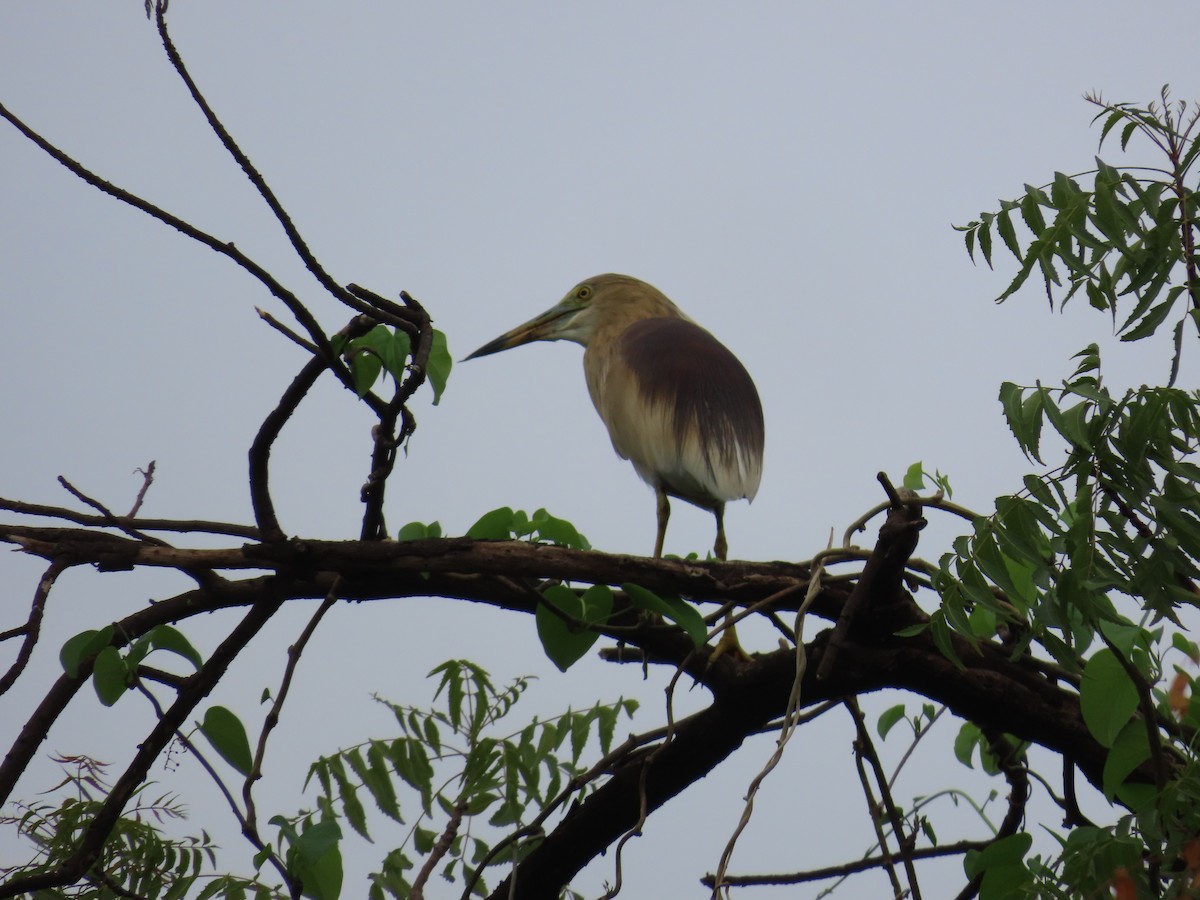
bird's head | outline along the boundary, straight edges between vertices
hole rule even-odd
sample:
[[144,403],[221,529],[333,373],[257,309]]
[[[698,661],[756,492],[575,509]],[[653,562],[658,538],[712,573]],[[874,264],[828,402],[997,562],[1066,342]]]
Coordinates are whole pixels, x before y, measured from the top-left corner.
[[570,340],[585,346],[599,333],[619,330],[639,319],[662,317],[686,318],[675,305],[653,286],[629,276],[605,273],[580,282],[553,307],[484,345],[469,355],[466,360],[488,355],[534,341]]

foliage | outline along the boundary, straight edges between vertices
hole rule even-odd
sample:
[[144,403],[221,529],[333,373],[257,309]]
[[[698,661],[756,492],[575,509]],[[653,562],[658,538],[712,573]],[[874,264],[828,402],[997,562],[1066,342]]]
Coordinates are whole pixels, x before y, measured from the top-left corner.
[[[317,760],[308,775],[319,787],[317,804],[324,823],[344,820],[361,838],[372,840],[367,810],[360,793],[387,819],[406,828],[404,840],[384,858],[380,870],[370,875],[370,896],[406,898],[413,892],[413,872],[423,857],[427,861],[417,877],[423,881],[435,865],[448,883],[464,878],[476,895],[488,893],[483,871],[489,865],[514,862],[536,846],[539,831],[528,827],[534,818],[542,819],[571,796],[579,798],[596,788],[593,775],[580,764],[585,750],[595,741],[603,755],[610,751],[619,717],[633,715],[638,703],[625,699],[532,722],[515,731],[500,733],[499,724],[511,713],[529,684],[528,678],[518,678],[505,688],[496,686],[487,672],[467,660],[450,660],[429,673],[439,681],[433,699],[441,704],[429,711],[376,698],[391,711],[401,732],[396,737],[370,740]],[[306,812],[292,820],[311,825],[314,813]],[[511,835],[497,843],[494,835]]]
[[[276,889],[257,881],[228,874],[215,875],[210,871],[217,863],[217,847],[204,831],[197,837],[168,837],[162,826],[167,822],[186,819],[186,810],[174,795],[164,794],[144,800],[152,785],[148,782],[139,789],[137,801],[122,815],[81,886],[66,892],[43,892],[37,896],[86,898],[97,900],[127,896],[170,899],[192,896],[203,899],[218,896],[232,900],[249,897],[264,900],[281,896]],[[0,826],[15,828],[18,835],[37,847],[37,858],[25,865],[0,868],[0,877],[48,871],[72,853],[110,788],[105,777],[106,764],[83,756],[56,758],[66,777],[48,792],[65,794],[57,805],[46,801],[19,805],[19,814],[0,817]]]
[[[364,335],[353,339],[337,338],[332,343],[334,352],[344,357],[350,369],[356,391],[361,398],[377,383],[383,373],[390,375],[398,386],[404,381],[413,355],[412,339],[401,329],[378,325]],[[434,328],[431,349],[426,367],[428,380],[433,391],[433,405],[438,405],[446,386],[453,363],[445,334]]]
[[[943,601],[930,626],[947,654],[955,654],[948,636],[954,632],[976,642],[1001,633],[1017,657],[1039,647],[1061,668],[1061,677],[1077,684],[1086,728],[1109,750],[1101,784],[1106,797],[1129,811],[1112,826],[1079,825],[1062,836],[1058,859],[1024,858],[1031,845],[1018,834],[966,859],[967,875],[981,878],[984,898],[1002,884],[1005,897],[1022,890],[1038,896],[1096,894],[1125,878],[1158,896],[1165,869],[1182,869],[1166,889],[1171,896],[1189,891],[1200,811],[1195,788],[1197,712],[1186,696],[1196,646],[1181,633],[1197,605],[1200,574],[1200,464],[1200,392],[1165,386],[1114,391],[1103,380],[1100,349],[1094,342],[1075,355],[1077,366],[1061,388],[1004,383],[998,395],[1009,427],[1026,457],[1044,468],[1025,477],[1021,491],[997,498],[994,513],[976,518],[973,531],[943,557],[934,581]],[[1195,242],[1200,202],[1193,175],[1200,144],[1194,132],[1200,112],[1171,101],[1164,88],[1161,103],[1142,108],[1089,98],[1100,107],[1101,143],[1119,128],[1121,150],[1141,135],[1165,157],[1160,168],[1115,167],[1097,158],[1089,187],[1062,173],[964,227],[967,251],[993,263],[995,232],[1020,266],[998,301],[1012,296],[1037,268],[1052,304],[1063,305],[1082,289],[1092,307],[1107,313],[1122,341],[1144,340],[1171,322],[1175,346],[1170,381],[1178,374],[1186,324],[1200,325],[1200,282]],[[1047,467],[1046,430],[1055,435],[1055,465]],[[1018,214],[1032,237],[1020,239],[1013,214]]]
[[[1,635],[21,646],[0,684],[2,694],[25,670],[55,578],[74,566],[95,565],[101,572],[164,566],[189,578],[189,589],[82,632],[61,647],[62,673],[0,764],[5,800],[44,736],[87,680],[106,707],[134,692],[153,708],[153,722],[121,776],[108,785],[101,764],[74,756],[57,802],[20,803],[3,821],[27,842],[33,859],[4,873],[0,896],[339,897],[357,889],[344,883],[344,844],[394,834],[369,885],[370,897],[421,897],[435,874],[461,895],[484,895],[503,864],[491,896],[559,896],[586,863],[613,850],[615,880],[605,897],[621,891],[621,850],[664,803],[708,775],[754,734],[776,733],[776,750],[758,776],[710,885],[717,896],[735,884],[725,864],[794,728],[838,708],[854,718],[853,756],[879,853],[842,866],[842,877],[871,867],[886,871],[896,896],[919,893],[915,862],[942,854],[962,856],[967,897],[1193,896],[1200,885],[1200,708],[1192,692],[1200,652],[1190,636],[1200,582],[1200,393],[1176,387],[1189,320],[1200,332],[1196,176],[1200,111],[1169,100],[1143,107],[1099,100],[1100,145],[1118,135],[1121,151],[1148,146],[1159,167],[1097,163],[1088,174],[1057,175],[962,227],[968,254],[993,266],[1003,245],[1018,269],[998,300],[1013,298],[1037,270],[1053,309],[1081,292],[1126,342],[1169,330],[1174,342],[1166,385],[1123,390],[1105,382],[1098,343],[1086,346],[1062,386],[1002,384],[1000,407],[1018,446],[1035,469],[986,516],[950,504],[949,478],[914,463],[899,490],[881,475],[888,501],[855,522],[844,541],[803,563],[641,560],[596,553],[573,525],[542,510],[493,509],[457,538],[443,538],[440,523],[410,522],[389,538],[382,511],[393,466],[417,425],[407,403],[427,380],[438,403],[452,365],[445,338],[418,301],[400,291],[400,303],[330,277],[189,75],[166,30],[166,0],[147,3],[170,61],[217,136],[275,216],[306,268],[350,321],[330,334],[304,302],[237,247],[98,177],[0,106],[0,116],[90,185],[153,216],[239,265],[291,313],[297,328],[262,317],[309,355],[248,448],[251,524],[137,518],[119,515],[65,483],[89,513],[2,500],[5,511],[68,520],[80,528],[4,524],[0,540],[48,562],[25,621]],[[399,731],[324,756],[311,766],[312,808],[266,820],[275,831],[262,837],[253,792],[306,643],[337,602],[427,595],[483,603],[533,619],[547,656],[564,672],[606,636],[604,659],[670,667],[664,725],[613,746],[617,722],[637,705],[626,699],[508,727],[528,680],[498,687],[479,665],[459,659],[440,665],[431,708],[383,700]],[[359,540],[313,541],[286,532],[272,497],[270,455],[277,439],[322,374],[335,379],[373,415]],[[175,838],[165,832],[184,812],[169,793],[148,801],[150,766],[178,745],[194,756],[221,793],[268,880],[211,873],[215,849],[207,836]],[[228,707],[203,706],[232,663],[287,601],[318,603],[293,645],[257,735]],[[906,761],[949,711],[962,723],[939,751],[1008,784],[1004,820],[992,822],[993,788],[981,802],[954,786],[896,804],[892,788]],[[779,633],[779,648],[740,659],[704,651],[709,622],[736,608]],[[919,695],[919,712],[897,703],[879,715],[874,733],[908,742],[889,776],[855,698],[887,687]],[[968,518],[972,526],[935,565],[914,557],[918,533],[933,509]],[[930,809],[941,798],[969,804],[988,828],[984,839],[940,845]],[[195,615],[235,609],[242,615],[205,659],[177,626]],[[1064,811],[1048,853],[1024,817],[1032,781]],[[673,692],[685,674],[712,696],[707,706],[677,719]],[[1107,819],[1089,820],[1076,798],[1075,772],[1084,772]],[[1032,742],[1060,757],[1061,789],[1035,769]],[[873,552],[851,544],[849,535],[886,511]],[[938,606],[927,615],[912,595],[933,587]],[[806,642],[806,615],[835,623]],[[186,534],[202,547],[177,546],[154,533]],[[830,877],[817,869],[787,877],[793,884]],[[209,763],[198,733],[226,764]],[[720,605],[707,621],[695,603]]]

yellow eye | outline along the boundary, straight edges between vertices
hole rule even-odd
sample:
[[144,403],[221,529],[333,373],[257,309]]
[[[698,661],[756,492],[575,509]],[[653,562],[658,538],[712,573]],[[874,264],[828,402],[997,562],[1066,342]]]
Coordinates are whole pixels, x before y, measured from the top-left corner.
[[578,288],[576,295],[577,299],[581,301],[586,301],[591,298],[593,291],[592,287],[589,285],[583,285]]

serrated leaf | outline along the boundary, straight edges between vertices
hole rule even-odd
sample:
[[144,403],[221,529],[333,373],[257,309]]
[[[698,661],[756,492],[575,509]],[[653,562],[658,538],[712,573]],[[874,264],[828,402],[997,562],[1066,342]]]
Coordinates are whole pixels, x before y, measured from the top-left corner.
[[204,719],[200,725],[200,730],[220,756],[242,775],[250,775],[253,764],[253,760],[245,727],[233,712],[222,706],[212,706],[206,712]]
[[1014,229],[1009,208],[1003,208],[997,215],[996,221],[998,232],[1009,251],[1019,260],[1023,257]]
[[1153,335],[1162,323],[1170,313],[1181,293],[1172,291],[1165,300],[1147,311],[1136,326],[1122,333],[1121,340],[1127,342],[1137,341]]

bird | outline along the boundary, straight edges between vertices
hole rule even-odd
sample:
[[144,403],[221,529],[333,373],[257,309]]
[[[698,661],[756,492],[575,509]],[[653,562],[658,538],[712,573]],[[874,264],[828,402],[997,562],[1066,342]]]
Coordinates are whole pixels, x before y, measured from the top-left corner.
[[761,480],[765,430],[761,402],[753,380],[739,359],[710,333],[689,318],[657,288],[632,276],[608,273],[579,282],[555,306],[480,347],[463,360],[475,359],[535,341],[569,340],[584,346],[584,369],[589,394],[619,457],[629,460],[640,477],[656,491],[657,525],[654,558],[662,556],[672,496],[713,513],[716,521],[715,557],[726,561],[728,549],[724,526],[725,503],[738,499],[754,500]]

